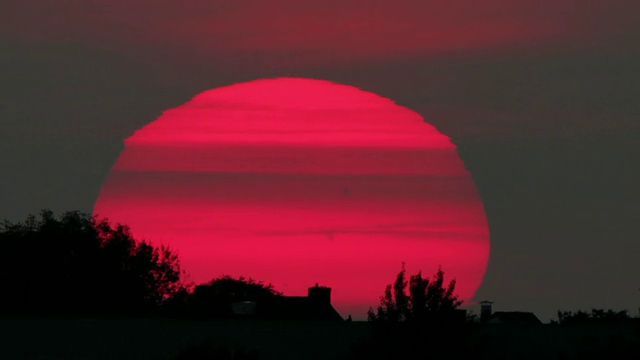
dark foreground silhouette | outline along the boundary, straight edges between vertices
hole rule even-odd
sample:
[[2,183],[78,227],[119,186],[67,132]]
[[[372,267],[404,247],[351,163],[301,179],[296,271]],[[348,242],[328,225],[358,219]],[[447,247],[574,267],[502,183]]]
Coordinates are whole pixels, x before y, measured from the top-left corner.
[[42,211],[39,217],[30,216],[23,222],[3,222],[0,226],[0,276],[3,286],[0,296],[0,318],[4,334],[0,339],[0,359],[401,359],[640,359],[640,321],[621,311],[595,309],[590,312],[558,311],[558,322],[542,325],[531,312],[485,312],[481,319],[467,315],[455,293],[455,280],[445,283],[442,268],[430,278],[423,278],[421,273],[407,277],[404,269],[397,274],[395,281],[384,289],[378,306],[369,310],[369,321],[344,321],[331,305],[329,287],[311,286],[307,297],[287,297],[269,285],[253,280],[222,275],[204,284],[185,284],[178,257],[169,248],[157,248],[133,238],[125,225],[115,225],[80,212],[68,212],[57,218],[49,211]]
[[51,211],[43,210],[38,217],[30,216],[23,222],[4,221],[0,226],[0,280],[4,290],[0,299],[0,310],[3,314],[37,316],[136,316],[152,314],[182,289],[180,264],[177,256],[166,247],[156,248],[143,241],[136,241],[131,235],[127,227],[122,225],[112,227],[108,222],[79,212],[67,212],[57,219]]

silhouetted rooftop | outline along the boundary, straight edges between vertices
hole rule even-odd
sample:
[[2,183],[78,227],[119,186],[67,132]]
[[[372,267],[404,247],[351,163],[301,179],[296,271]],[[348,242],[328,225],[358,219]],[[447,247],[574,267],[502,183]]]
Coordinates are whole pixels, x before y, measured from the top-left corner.
[[293,320],[307,320],[340,321],[344,320],[332,305],[330,297],[331,289],[327,287],[321,287],[316,284],[316,286],[309,288],[308,296],[278,296],[262,300],[255,303],[255,312],[251,314],[243,313],[243,306],[236,306],[235,316],[244,317],[250,317],[270,319]]
[[257,313],[258,317],[267,318],[293,320],[335,320],[340,321],[344,320],[331,304],[312,301],[310,297],[290,296],[283,296],[281,297],[276,297],[262,304],[257,304]]
[[542,323],[534,314],[530,312],[525,312],[515,311],[513,312],[496,312],[491,315],[487,322],[489,324],[496,324],[519,325],[538,325]]

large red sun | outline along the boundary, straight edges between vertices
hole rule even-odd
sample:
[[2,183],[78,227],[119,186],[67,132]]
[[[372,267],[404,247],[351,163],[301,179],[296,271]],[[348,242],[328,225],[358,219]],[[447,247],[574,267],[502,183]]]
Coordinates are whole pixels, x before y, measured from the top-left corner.
[[486,269],[490,245],[488,227],[482,201],[451,140],[426,122],[420,115],[385,98],[353,87],[324,81],[295,78],[280,78],[247,82],[206,91],[185,104],[168,111],[126,139],[125,148],[102,187],[93,212],[114,222],[128,224],[135,237],[176,249],[191,280],[200,283],[223,274],[249,277],[270,283],[288,295],[302,295],[315,283],[332,287],[333,302],[340,313],[362,318],[370,306],[376,306],[380,296],[405,262],[409,274],[421,270],[431,276],[441,264],[447,278],[455,277],[460,298],[469,300],[480,285]]

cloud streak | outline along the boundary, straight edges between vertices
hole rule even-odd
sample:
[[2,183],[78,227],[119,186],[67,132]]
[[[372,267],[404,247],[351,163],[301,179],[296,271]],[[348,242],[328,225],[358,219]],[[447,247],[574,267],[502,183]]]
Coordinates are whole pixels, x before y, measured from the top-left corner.
[[179,4],[175,1],[70,1],[6,1],[2,8],[7,20],[0,27],[3,33],[27,40],[92,43],[98,46],[134,49],[147,48],[224,61],[259,55],[274,62],[310,64],[365,60],[374,57],[379,60],[456,51],[471,51],[513,46],[562,43],[585,47],[595,40],[634,32],[640,28],[628,8],[637,7],[633,1],[623,0],[574,1],[528,0],[515,2],[505,0],[444,2],[431,0],[369,1],[306,1],[280,0],[266,2],[254,0],[241,2],[197,0]]

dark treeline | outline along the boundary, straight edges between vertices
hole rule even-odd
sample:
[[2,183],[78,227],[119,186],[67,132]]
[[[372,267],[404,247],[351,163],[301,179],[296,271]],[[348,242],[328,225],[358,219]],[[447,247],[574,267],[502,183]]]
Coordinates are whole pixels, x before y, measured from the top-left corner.
[[0,226],[0,280],[3,285],[0,297],[0,314],[23,316],[114,316],[118,317],[165,316],[230,317],[231,311],[230,304],[235,301],[261,301],[283,295],[273,289],[271,284],[265,285],[250,279],[221,276],[199,286],[184,283],[184,273],[181,269],[178,256],[167,247],[156,247],[146,242],[135,239],[125,225],[112,226],[107,220],[76,211],[67,212],[58,217],[48,210],[42,210],[38,216],[30,215],[22,222],[4,221]]
[[[250,279],[219,276],[204,284],[186,284],[178,256],[167,247],[158,247],[134,238],[126,226],[111,224],[106,220],[75,211],[56,216],[50,211],[44,210],[37,216],[29,216],[22,222],[3,221],[0,225],[0,280],[3,286],[0,295],[0,316],[125,317],[233,318],[232,303],[248,301],[259,303],[279,302],[284,296],[270,285]],[[383,292],[378,306],[369,310],[370,335],[351,347],[351,358],[384,359],[464,358],[481,356],[487,348],[481,336],[491,336],[491,327],[483,326],[477,317],[467,315],[459,307],[462,303],[455,294],[455,279],[445,283],[444,272],[440,269],[429,279],[419,273],[408,276],[403,268]],[[566,328],[584,325],[637,325],[637,318],[631,318],[626,311],[617,312],[594,309],[590,312],[559,311],[554,328]],[[585,350],[585,354],[598,354],[599,358],[638,358],[640,351],[637,340],[602,344],[595,350]],[[188,350],[188,358],[193,358],[189,351],[214,351],[206,347]],[[625,356],[610,357],[614,350]],[[567,358],[591,358],[572,355]]]
[[593,309],[590,311],[579,311],[575,312],[569,311],[558,311],[558,321],[554,324],[569,325],[622,325],[629,324],[637,320],[629,315],[627,310],[618,311],[599,309]]
[[[0,313],[7,315],[52,316],[187,316],[226,318],[233,316],[231,303],[247,301],[266,303],[282,295],[271,284],[265,285],[250,279],[222,276],[196,286],[185,284],[178,256],[166,247],[156,247],[146,242],[135,239],[125,225],[112,225],[106,220],[76,211],[67,212],[58,217],[48,210],[42,210],[38,216],[30,215],[22,222],[4,221],[0,226],[0,280],[4,286],[0,299]],[[446,288],[443,283],[443,271],[439,271],[431,281],[422,278],[421,274],[411,276],[409,290],[403,269],[398,275],[395,284],[389,286],[376,313],[370,310],[369,319],[378,322],[392,322],[402,320],[434,320],[437,314],[451,315],[461,303],[454,294],[455,281]]]
[[[222,317],[230,314],[229,303],[236,301],[264,301],[282,295],[269,284],[265,285],[250,279],[221,276],[201,285],[185,284],[178,256],[167,247],[157,247],[133,237],[126,225],[111,225],[107,220],[77,211],[67,212],[57,217],[50,210],[42,210],[38,216],[30,215],[23,221],[15,222],[4,220],[0,225],[0,280],[3,285],[0,297],[0,313],[22,315],[116,315],[121,316],[153,314],[176,315],[206,315]],[[373,322],[426,321],[448,322],[452,319],[460,320],[461,312],[456,309],[462,304],[455,294],[455,279],[445,285],[443,272],[440,268],[431,279],[423,278],[421,273],[407,277],[403,268],[397,275],[394,283],[388,285],[380,299],[380,306],[369,311],[369,320]],[[605,323],[619,323],[632,319],[626,311],[594,310],[590,312],[559,311],[557,324]]]
[[136,241],[125,226],[120,225],[113,227],[106,221],[78,212],[67,212],[57,219],[49,210],[43,210],[38,217],[31,215],[23,222],[4,222],[0,227],[0,281],[4,285],[0,303],[2,313],[20,315],[114,315],[118,316],[150,314],[157,311],[163,303],[182,290],[180,263],[177,256],[166,247],[156,248],[143,241]]

